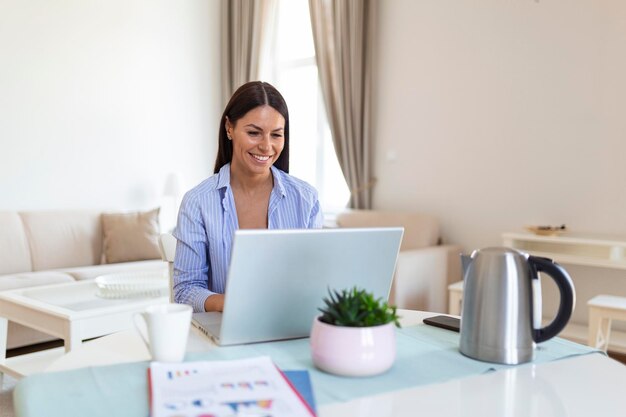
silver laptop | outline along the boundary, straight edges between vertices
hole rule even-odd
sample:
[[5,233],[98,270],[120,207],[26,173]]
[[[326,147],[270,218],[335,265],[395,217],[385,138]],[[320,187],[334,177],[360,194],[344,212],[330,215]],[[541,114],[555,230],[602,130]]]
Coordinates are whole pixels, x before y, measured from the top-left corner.
[[226,287],[223,313],[194,313],[192,323],[219,345],[231,345],[305,337],[309,335],[314,317],[320,314],[318,308],[323,307],[329,289],[340,290],[356,286],[373,293],[376,298],[388,299],[390,289],[404,228],[339,228],[335,229],[292,230],[239,230],[235,232],[231,260]]

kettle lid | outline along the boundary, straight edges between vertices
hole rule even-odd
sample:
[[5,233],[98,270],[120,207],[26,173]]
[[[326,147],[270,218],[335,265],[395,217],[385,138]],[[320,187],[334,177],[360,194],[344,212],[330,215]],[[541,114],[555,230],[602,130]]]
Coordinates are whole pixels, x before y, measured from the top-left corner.
[[527,259],[529,255],[516,249],[511,248],[507,247],[486,247],[488,248],[477,249],[472,252],[471,257],[472,259],[479,255],[494,256],[521,256]]

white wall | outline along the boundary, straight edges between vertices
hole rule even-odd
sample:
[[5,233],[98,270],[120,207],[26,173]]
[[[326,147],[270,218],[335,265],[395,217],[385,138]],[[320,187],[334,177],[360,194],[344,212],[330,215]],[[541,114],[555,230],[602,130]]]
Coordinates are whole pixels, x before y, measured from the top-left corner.
[[[477,1],[397,0],[379,2],[378,62],[375,78],[375,132],[378,142],[375,165],[378,182],[373,200],[376,207],[431,212],[441,219],[444,241],[461,244],[466,250],[501,244],[501,232],[521,230],[525,224],[566,224],[570,230],[626,235],[626,22],[626,2],[619,0],[483,0]],[[586,300],[600,292],[626,296],[626,275],[623,271],[566,265],[579,292],[574,322],[586,322]],[[546,312],[556,311],[556,292],[554,286],[544,284]]]
[[379,2],[378,68],[375,78],[377,151],[375,164],[378,181],[374,199],[375,207],[417,210],[434,213],[441,219],[445,241],[462,244],[467,250],[501,243],[501,232],[520,230],[524,225],[565,223],[571,230],[626,234],[626,52],[626,2],[618,0],[483,0],[477,1],[397,0]]
[[177,172],[183,177],[183,187],[190,187],[211,173],[216,149],[217,125],[221,111],[219,92],[219,1],[195,0],[176,2],[161,0],[0,0],[0,209],[100,208],[129,210],[159,205],[167,172]]

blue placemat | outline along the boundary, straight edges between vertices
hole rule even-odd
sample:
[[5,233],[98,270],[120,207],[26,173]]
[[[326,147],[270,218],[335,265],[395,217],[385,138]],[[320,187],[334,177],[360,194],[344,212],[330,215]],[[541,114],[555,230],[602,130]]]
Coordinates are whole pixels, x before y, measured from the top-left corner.
[[[397,357],[393,367],[386,373],[375,377],[359,378],[340,377],[324,373],[314,368],[310,355],[308,339],[219,348],[203,353],[189,354],[185,360],[227,360],[262,355],[269,355],[281,369],[304,369],[309,371],[317,404],[321,405],[421,385],[441,382],[511,367],[477,361],[461,355],[458,350],[459,337],[458,333],[427,326],[420,325],[397,330]],[[148,361],[128,364],[87,368],[72,371],[40,374],[27,377],[19,382],[14,392],[14,405],[17,417],[47,416],[51,417],[88,416],[148,416],[148,393],[146,373]],[[554,338],[538,347],[533,363],[537,364],[598,351],[594,349],[558,338]]]

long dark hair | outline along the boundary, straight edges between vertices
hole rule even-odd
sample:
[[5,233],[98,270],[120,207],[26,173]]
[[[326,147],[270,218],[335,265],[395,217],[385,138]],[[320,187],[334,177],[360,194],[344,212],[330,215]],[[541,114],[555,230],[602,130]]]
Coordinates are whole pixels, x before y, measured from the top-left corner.
[[253,81],[240,86],[235,92],[226,106],[220,121],[218,140],[218,151],[214,169],[214,173],[218,173],[221,168],[232,160],[233,150],[232,141],[228,140],[226,129],[226,118],[233,125],[249,111],[259,106],[268,105],[272,107],[282,115],[285,121],[284,132],[284,147],[279,157],[273,165],[285,172],[289,173],[289,117],[286,102],[278,90],[267,82]]

